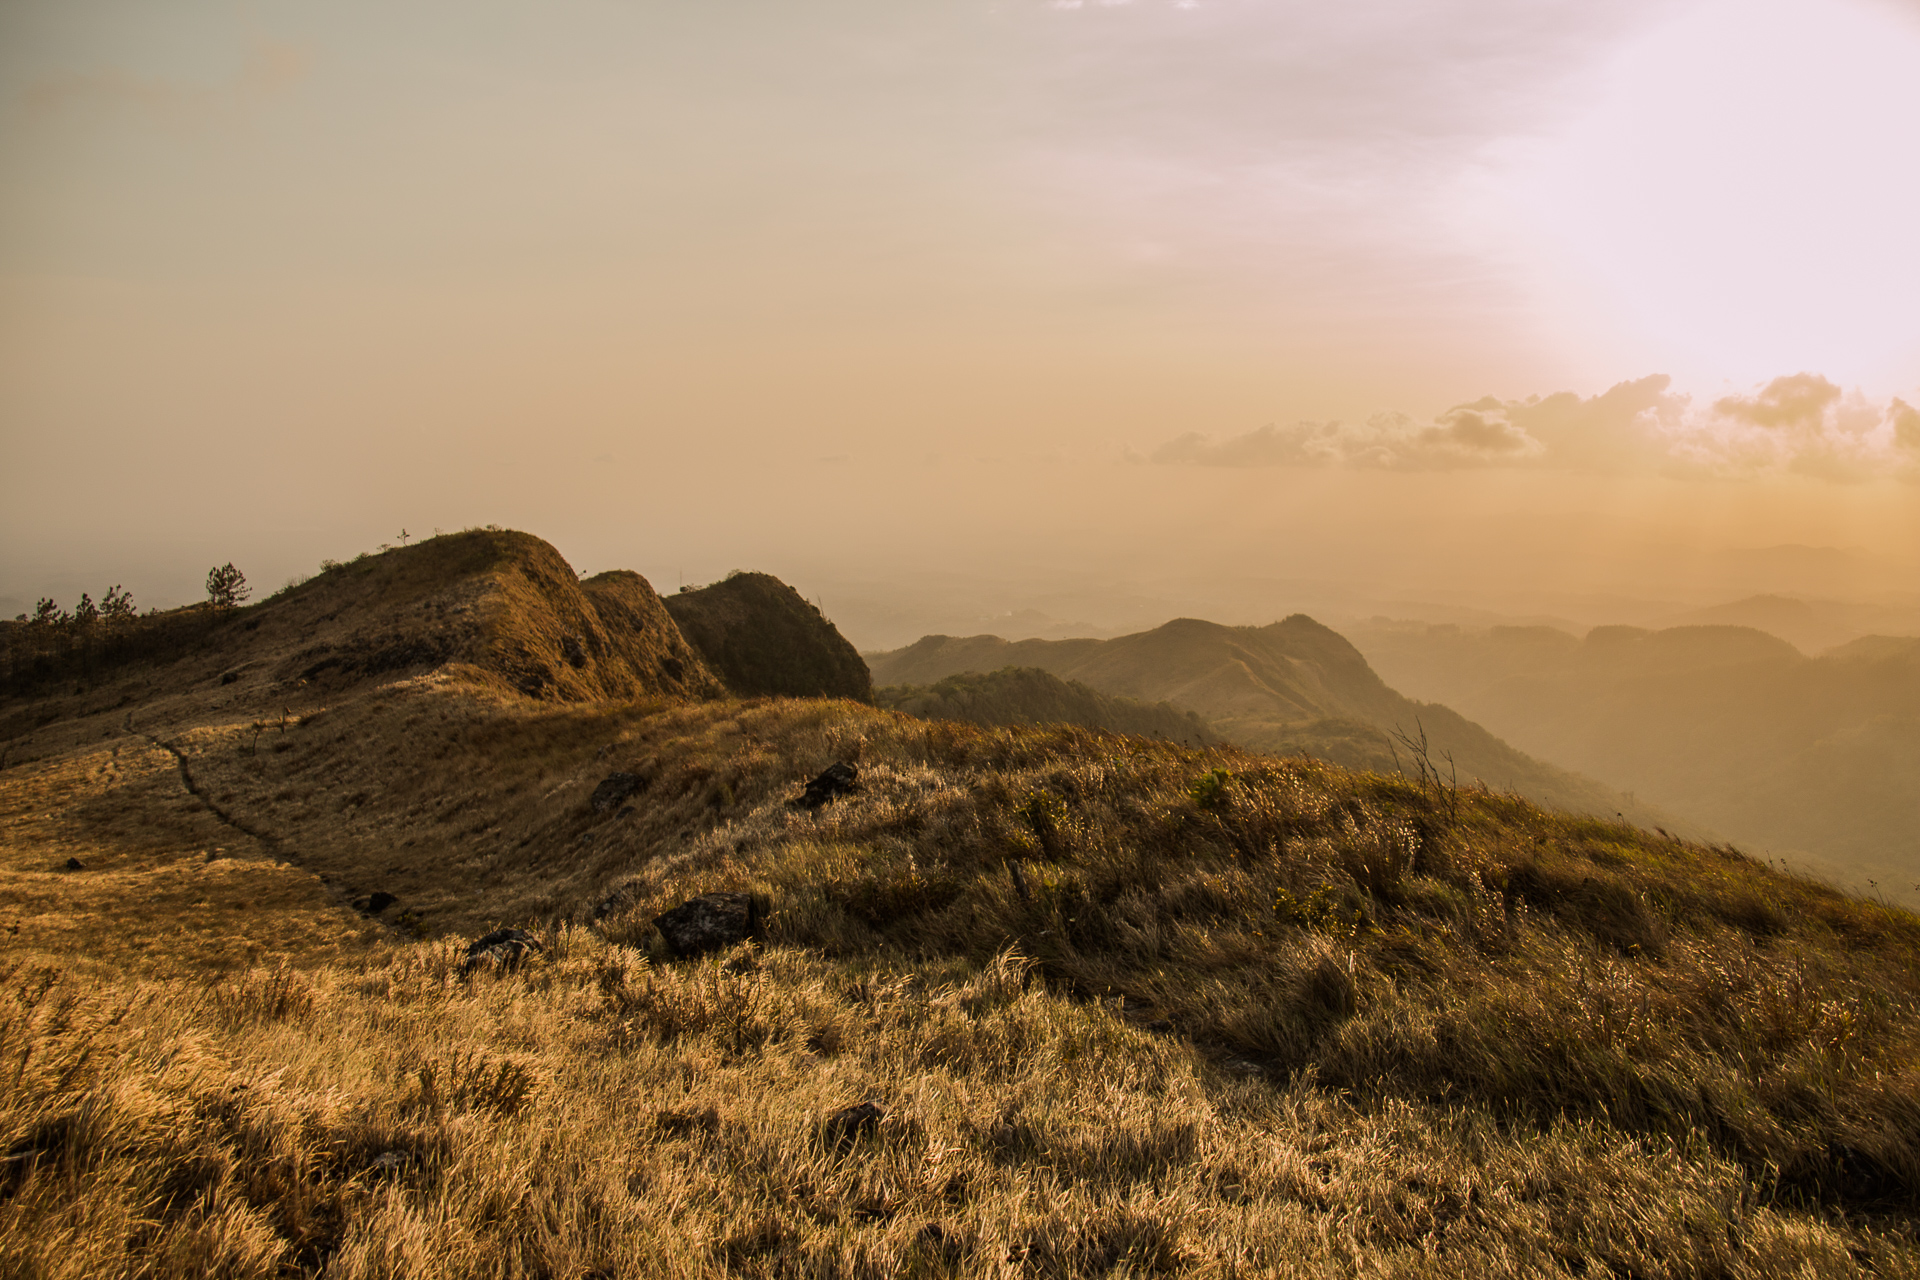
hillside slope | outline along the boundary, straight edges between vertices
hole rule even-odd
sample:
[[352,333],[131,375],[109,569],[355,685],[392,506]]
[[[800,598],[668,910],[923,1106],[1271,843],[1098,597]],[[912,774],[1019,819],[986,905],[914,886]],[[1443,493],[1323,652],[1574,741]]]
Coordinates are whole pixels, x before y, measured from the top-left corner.
[[873,691],[869,670],[857,651],[819,610],[788,585],[768,574],[737,572],[704,588],[682,590],[666,599],[666,606],[682,631],[732,691],[743,696],[828,696],[869,700]]
[[1356,633],[1384,671],[1427,696],[1442,696],[1517,745],[1594,775],[1751,845],[1790,855],[1846,882],[1920,901],[1920,638],[1866,637],[1811,659],[1776,637],[1746,627],[1597,628],[1581,641],[1562,633],[1466,632],[1405,624]]
[[138,619],[121,635],[66,634],[40,638],[28,624],[5,623],[6,685],[16,696],[51,687],[113,683],[125,672],[139,671],[143,697],[215,680],[239,693],[292,696],[294,689],[331,689],[458,664],[537,699],[581,701],[649,695],[710,696],[723,688],[682,635],[649,585],[636,573],[609,573],[583,583],[554,548],[530,534],[471,529],[327,567],[320,574],[254,605],[219,613],[197,606]]
[[1415,766],[1396,736],[1426,734],[1433,760],[1468,785],[1476,780],[1567,811],[1632,815],[1643,821],[1671,825],[1668,818],[1611,789],[1525,755],[1446,706],[1413,702],[1387,686],[1346,639],[1302,614],[1264,627],[1234,627],[1182,618],[1150,631],[1108,640],[1006,641],[996,637],[927,637],[901,650],[867,657],[880,683],[928,683],[952,674],[1026,664],[1114,695],[1184,707],[1203,716],[1219,734],[1245,747],[1282,754],[1303,753],[1352,767],[1387,772]]
[[1039,669],[1010,667],[995,672],[949,676],[928,686],[896,685],[876,690],[875,704],[927,719],[952,720],[983,726],[1066,724],[1203,745],[1217,740],[1217,736],[1201,717],[1164,703],[1150,703],[1101,693],[1076,681],[1067,681]]
[[[0,803],[0,1273],[26,1277],[931,1276],[1298,1275],[1757,1277],[1920,1272],[1920,920],[1711,846],[1334,765],[1060,727],[981,730],[830,699],[536,696],[478,662],[458,661],[399,675],[293,682],[179,680],[135,663],[76,693],[9,704]],[[709,891],[749,895],[759,935],[699,958],[678,959],[655,922],[662,912]],[[794,804],[805,781],[837,761],[858,767],[858,788],[813,808]],[[255,636],[240,626],[210,633],[237,648],[172,666],[216,672]],[[525,930],[519,958],[469,948],[496,925]]]

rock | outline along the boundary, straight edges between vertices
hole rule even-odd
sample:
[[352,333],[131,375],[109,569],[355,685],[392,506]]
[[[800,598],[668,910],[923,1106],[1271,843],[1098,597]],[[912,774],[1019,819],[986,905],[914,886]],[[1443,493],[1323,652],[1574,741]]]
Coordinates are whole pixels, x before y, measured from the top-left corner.
[[542,953],[545,947],[530,932],[515,928],[502,928],[486,934],[469,945],[462,968],[464,973],[479,967],[486,966],[509,972],[515,970],[530,956]]
[[76,857],[69,857],[65,864],[65,869],[69,871],[80,871],[85,869],[84,864],[79,861]]
[[760,921],[757,903],[749,893],[717,892],[697,897],[656,917],[653,922],[677,957],[686,958],[735,945],[758,934]]
[[850,1144],[859,1135],[873,1131],[887,1112],[874,1100],[867,1100],[841,1110],[828,1118],[823,1125],[823,1132],[828,1140],[836,1145]]
[[858,771],[854,765],[843,762],[835,762],[806,785],[802,795],[790,802],[793,806],[809,809],[816,809],[838,797],[859,792]]
[[698,1134],[712,1134],[717,1132],[721,1125],[720,1116],[715,1108],[709,1106],[704,1108],[691,1108],[660,1110],[654,1117],[655,1128],[670,1137],[686,1137]]
[[383,891],[377,891],[355,904],[359,909],[367,914],[378,915],[398,901],[396,896]]
[[592,810],[597,813],[605,813],[621,805],[626,799],[644,789],[646,782],[641,776],[633,773],[616,771],[610,774],[598,784],[590,797],[589,803]]

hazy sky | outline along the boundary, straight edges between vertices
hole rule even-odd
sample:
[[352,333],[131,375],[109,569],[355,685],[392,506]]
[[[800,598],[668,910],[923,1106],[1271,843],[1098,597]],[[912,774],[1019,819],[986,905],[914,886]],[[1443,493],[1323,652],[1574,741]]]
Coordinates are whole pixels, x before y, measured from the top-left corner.
[[992,0],[327,4],[0,0],[0,598],[128,584],[146,604],[190,598],[208,563],[233,559],[266,586],[398,535],[498,521],[544,534],[582,568],[637,567],[665,589],[741,566],[773,569],[809,588],[943,572],[1109,582],[1191,573],[1387,583],[1413,590],[1629,590],[1710,598],[1717,552],[1790,543],[1845,549],[1859,573],[1836,591],[1914,590],[1920,571],[1920,4],[1875,0],[1359,0]]

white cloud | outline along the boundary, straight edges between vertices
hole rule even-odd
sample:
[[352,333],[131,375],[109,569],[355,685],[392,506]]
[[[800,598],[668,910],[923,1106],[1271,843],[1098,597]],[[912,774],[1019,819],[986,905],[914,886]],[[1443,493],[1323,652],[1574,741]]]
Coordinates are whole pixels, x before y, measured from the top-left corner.
[[1749,394],[1725,396],[1699,408],[1663,374],[1622,383],[1588,399],[1569,392],[1515,401],[1489,397],[1453,407],[1426,423],[1399,413],[1377,414],[1362,424],[1335,421],[1272,425],[1219,441],[1192,432],[1165,443],[1150,456],[1155,463],[1231,467],[1342,467],[1432,471],[1468,467],[1527,467],[1731,478],[1793,473],[1840,481],[1861,481],[1889,475],[1920,481],[1920,411],[1898,398],[1880,406],[1815,374],[1802,373],[1775,379]]

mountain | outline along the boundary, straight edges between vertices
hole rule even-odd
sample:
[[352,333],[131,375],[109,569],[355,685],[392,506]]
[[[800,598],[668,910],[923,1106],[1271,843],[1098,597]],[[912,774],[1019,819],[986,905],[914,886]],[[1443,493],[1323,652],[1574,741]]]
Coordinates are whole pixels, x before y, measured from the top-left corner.
[[1389,688],[1345,638],[1302,614],[1262,627],[1233,627],[1192,619],[1177,619],[1151,631],[1110,639],[1006,641],[997,637],[927,637],[898,651],[867,655],[877,683],[924,684],[963,672],[983,673],[1011,665],[1035,667],[1111,695],[1171,704],[1200,715],[1221,735],[1243,747],[1283,754],[1308,754],[1354,768],[1387,772],[1417,768],[1411,744],[1424,732],[1434,766],[1466,786],[1479,781],[1567,811],[1635,814],[1649,823],[1668,824],[1670,819],[1611,789],[1523,754],[1444,705],[1416,703]]
[[4,687],[20,693],[68,679],[90,680],[129,664],[149,663],[152,687],[171,689],[215,678],[235,696],[260,690],[333,689],[454,665],[538,699],[572,701],[643,696],[712,696],[723,687],[687,642],[644,577],[617,571],[582,581],[552,546],[525,533],[477,528],[323,568],[321,573],[248,608],[217,612],[201,605],[133,619],[120,628],[4,623]]
[[1202,745],[1218,741],[1218,735],[1198,716],[1164,702],[1152,703],[1104,694],[1076,681],[1067,681],[1038,668],[1007,667],[995,672],[954,674],[927,686],[895,685],[876,690],[875,704],[925,719],[959,721],[984,726],[1068,724]]
[[702,588],[685,588],[666,599],[666,607],[684,634],[733,692],[746,696],[828,696],[871,700],[870,672],[858,652],[818,610],[791,587],[769,574],[736,572],[721,581]]
[[1521,748],[1578,769],[1749,845],[1789,856],[1849,883],[1920,903],[1920,638],[1866,636],[1812,658],[1776,636],[1748,627],[1596,628],[1583,639],[1528,628],[1475,632],[1401,624],[1356,630],[1356,641],[1395,684],[1451,703]]
[[1920,601],[1863,603],[1801,598],[1781,595],[1756,595],[1714,606],[1689,611],[1656,621],[1659,628],[1708,625],[1749,627],[1783,638],[1805,653],[1814,654],[1869,635],[1920,635]]
[[[0,1269],[5,1276],[1040,1276],[1343,1274],[1614,1276],[1912,1275],[1920,1264],[1920,918],[1737,854],[1615,822],[1313,761],[1055,725],[982,729],[833,698],[742,697],[699,687],[632,576],[581,583],[546,544],[514,534],[387,553],[227,615],[178,614],[149,649],[37,645],[0,698]],[[659,680],[671,658],[693,690],[594,698],[589,683]],[[1290,697],[1332,699],[1347,677],[1300,661]],[[1283,645],[1252,637],[1236,653],[1279,681]],[[720,934],[702,951],[672,927],[692,914]],[[1329,642],[1299,625],[1281,638],[1309,655]],[[1859,662],[1906,661],[1898,647],[1865,645]]]

